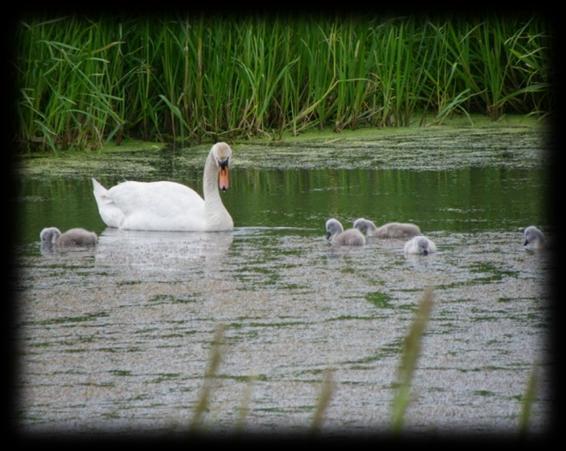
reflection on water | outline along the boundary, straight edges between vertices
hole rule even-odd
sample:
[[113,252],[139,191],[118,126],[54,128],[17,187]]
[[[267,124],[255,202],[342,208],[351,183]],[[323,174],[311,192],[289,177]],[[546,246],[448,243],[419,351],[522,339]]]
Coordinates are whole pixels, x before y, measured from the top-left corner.
[[212,233],[196,232],[164,232],[130,231],[107,228],[100,236],[95,256],[95,267],[102,268],[107,267],[113,271],[121,271],[125,273],[137,271],[137,275],[179,272],[184,273],[189,266],[211,267],[221,264],[227,253],[233,241],[233,234],[229,232],[216,232]]
[[75,247],[71,246],[64,247],[58,246],[53,243],[47,242],[40,242],[39,246],[40,252],[43,257],[50,258],[57,258],[63,255],[71,256],[92,255],[94,252],[95,246],[79,246]]

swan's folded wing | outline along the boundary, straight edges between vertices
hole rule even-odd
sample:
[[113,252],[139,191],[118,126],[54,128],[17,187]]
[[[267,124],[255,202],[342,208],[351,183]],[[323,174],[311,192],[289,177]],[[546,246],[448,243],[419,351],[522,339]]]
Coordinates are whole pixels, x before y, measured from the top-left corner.
[[197,223],[204,217],[204,201],[195,191],[188,187],[177,183],[164,181],[147,183],[143,182],[127,181],[113,187],[107,192],[114,204],[118,208],[124,213],[124,220],[120,226],[124,228],[154,230],[180,229],[180,224],[186,224],[182,229],[199,229],[199,224],[191,224],[190,218],[194,218]]

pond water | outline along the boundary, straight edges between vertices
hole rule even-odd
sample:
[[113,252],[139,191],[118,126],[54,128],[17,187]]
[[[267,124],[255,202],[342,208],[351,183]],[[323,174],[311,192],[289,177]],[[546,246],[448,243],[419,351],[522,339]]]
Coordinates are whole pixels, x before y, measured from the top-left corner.
[[[231,189],[222,196],[236,224],[233,233],[134,232],[106,228],[98,216],[89,176],[95,175],[107,188],[127,177],[142,180],[172,179],[201,190],[202,176],[198,157],[206,154],[206,148],[148,154],[116,155],[112,161],[63,174],[26,173],[21,179],[17,202],[21,228],[17,246],[17,338],[21,369],[18,382],[18,421],[24,431],[62,432],[97,431],[164,432],[185,431],[191,421],[203,383],[215,328],[224,325],[222,358],[204,419],[205,431],[232,431],[239,424],[247,431],[306,431],[312,421],[325,369],[332,369],[335,386],[321,429],[326,432],[387,432],[401,348],[424,288],[433,287],[434,304],[412,386],[412,400],[406,415],[406,430],[418,432],[516,432],[523,394],[534,363],[538,369],[537,397],[529,427],[542,432],[549,423],[550,401],[548,344],[550,305],[547,285],[550,269],[548,253],[525,250],[521,229],[530,224],[545,226],[545,170],[539,159],[508,158],[483,164],[467,160],[462,165],[387,167],[357,167],[348,160],[327,167],[299,162],[278,170],[254,156],[253,148],[236,147]],[[367,217],[379,224],[391,221],[414,222],[438,245],[438,253],[425,257],[405,258],[402,240],[370,239],[366,246],[353,249],[333,248],[324,239],[324,222],[333,215],[349,227],[356,217]],[[42,254],[37,236],[44,226],[84,227],[100,234],[96,249]],[[475,141],[469,153],[482,151],[481,143]],[[364,149],[376,154],[382,150],[365,143]],[[482,145],[488,154],[494,144],[487,139]],[[517,144],[517,152],[529,152],[532,147]],[[238,148],[246,158],[238,164]],[[505,150],[515,156],[512,144]]]

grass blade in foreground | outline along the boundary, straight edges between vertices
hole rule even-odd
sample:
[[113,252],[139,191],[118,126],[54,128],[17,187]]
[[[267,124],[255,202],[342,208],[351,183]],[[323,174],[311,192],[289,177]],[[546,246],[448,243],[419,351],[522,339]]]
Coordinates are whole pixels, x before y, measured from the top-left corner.
[[238,418],[236,423],[235,430],[238,432],[242,432],[245,426],[246,418],[249,412],[249,406],[252,396],[252,392],[253,384],[257,378],[257,376],[248,377],[247,383],[245,388],[240,406],[238,410],[239,410]]
[[212,380],[216,374],[221,361],[222,355],[221,349],[224,339],[224,326],[221,324],[216,328],[211,346],[210,354],[203,384],[199,397],[196,404],[194,413],[190,428],[190,432],[193,433],[199,428],[202,422],[202,418],[207,409],[212,388]]
[[519,419],[519,432],[522,437],[527,434],[529,421],[531,414],[532,406],[535,400],[536,396],[537,372],[537,367],[538,366],[534,365],[529,378],[527,384],[524,395],[523,394],[521,405],[521,411]]
[[415,319],[412,324],[409,332],[404,341],[400,364],[398,370],[398,374],[397,389],[392,402],[392,429],[395,434],[399,433],[403,427],[405,413],[410,400],[410,394],[412,378],[415,370],[418,357],[420,353],[422,336],[428,322],[433,303],[432,290],[428,287],[424,292],[421,300],[419,304]]
[[325,370],[320,393],[318,400],[311,427],[311,432],[315,433],[319,431],[324,420],[324,415],[327,408],[330,403],[333,394],[335,390],[335,384],[333,378],[334,370],[329,369]]

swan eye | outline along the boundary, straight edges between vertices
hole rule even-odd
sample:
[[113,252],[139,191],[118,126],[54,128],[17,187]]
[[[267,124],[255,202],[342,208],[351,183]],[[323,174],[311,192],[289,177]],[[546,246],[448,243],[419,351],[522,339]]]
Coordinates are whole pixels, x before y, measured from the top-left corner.
[[229,162],[229,158],[227,158],[223,160],[219,160],[218,163],[221,169],[223,169],[228,166]]

